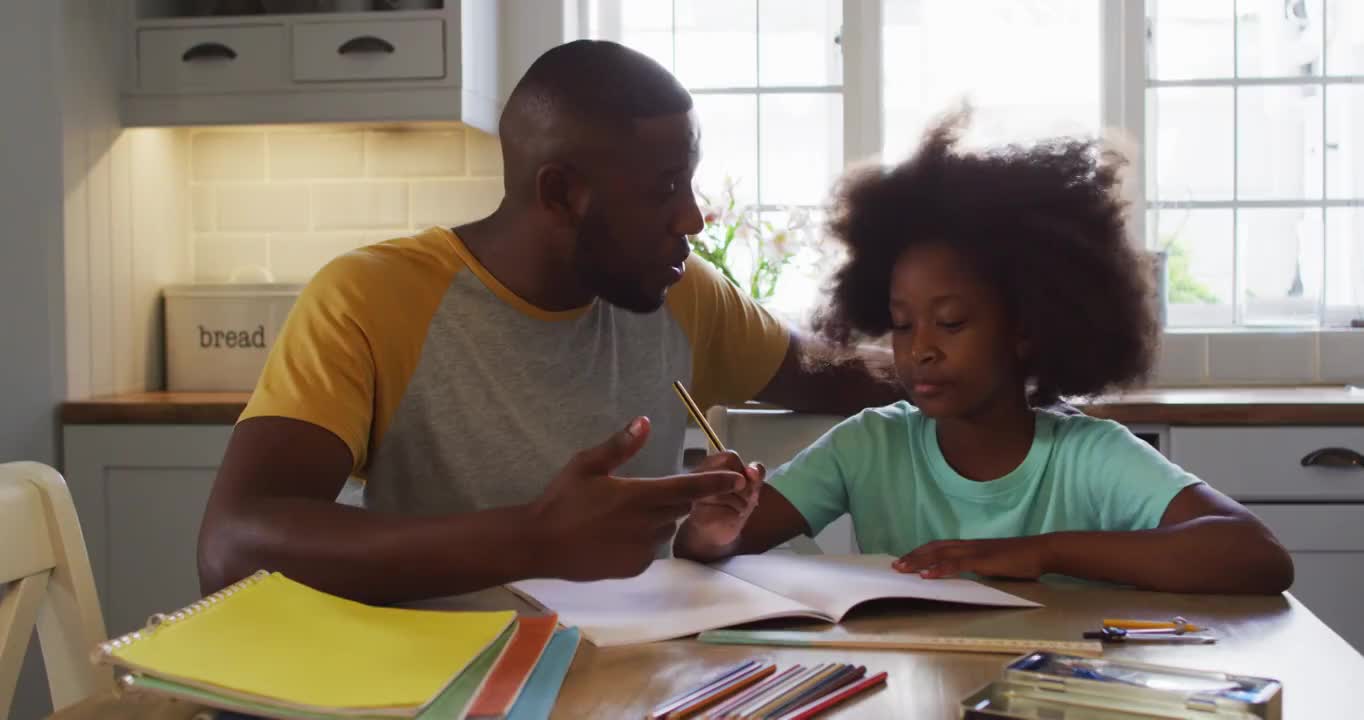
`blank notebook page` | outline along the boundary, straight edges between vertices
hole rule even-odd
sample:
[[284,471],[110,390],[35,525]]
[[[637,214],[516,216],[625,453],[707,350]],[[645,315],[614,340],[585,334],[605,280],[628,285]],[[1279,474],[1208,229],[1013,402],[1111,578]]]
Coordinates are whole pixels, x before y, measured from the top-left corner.
[[215,603],[131,636],[133,640],[111,650],[120,663],[150,674],[293,704],[324,708],[414,708],[427,703],[502,633],[516,616],[514,612],[462,613],[374,607],[319,592],[276,573],[249,579]]

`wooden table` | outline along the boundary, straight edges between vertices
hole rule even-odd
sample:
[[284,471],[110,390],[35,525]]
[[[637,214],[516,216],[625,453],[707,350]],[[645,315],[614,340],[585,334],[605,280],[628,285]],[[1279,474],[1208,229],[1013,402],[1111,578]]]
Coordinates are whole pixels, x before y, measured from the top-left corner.
[[[1218,630],[1219,642],[1208,646],[1137,645],[1109,647],[1108,657],[1275,678],[1282,682],[1285,719],[1343,717],[1347,711],[1335,703],[1364,685],[1364,658],[1291,596],[1257,597],[1173,595],[1071,585],[999,582],[990,584],[1045,604],[1043,608],[1016,610],[947,607],[925,603],[886,602],[856,610],[845,624],[852,631],[894,630],[921,633],[1074,640],[1105,617],[1167,618],[1178,614]],[[888,670],[889,684],[832,715],[841,718],[956,718],[959,700],[995,678],[1010,656],[966,653],[826,650],[705,645],[690,639],[630,647],[599,649],[585,642],[581,645],[555,707],[554,718],[641,718],[657,702],[697,683],[721,667],[761,653],[783,665],[855,660],[872,671]],[[58,720],[123,719],[180,720],[192,717],[196,709],[179,703],[132,696],[94,698],[52,716]],[[455,609],[528,608],[521,600],[501,589],[424,604]]]

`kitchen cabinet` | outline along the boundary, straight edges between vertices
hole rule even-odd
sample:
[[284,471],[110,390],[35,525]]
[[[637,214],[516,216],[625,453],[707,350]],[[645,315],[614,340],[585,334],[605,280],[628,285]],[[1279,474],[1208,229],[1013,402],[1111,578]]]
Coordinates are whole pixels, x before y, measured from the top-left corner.
[[[204,7],[254,6],[258,3],[206,2],[199,0],[127,0],[126,63],[121,101],[123,126],[217,125],[322,122],[458,121],[494,134],[500,110],[515,81],[539,54],[565,39],[564,13],[545,13],[543,4],[527,0],[433,0],[423,3],[387,3],[380,0],[259,3],[271,12],[200,15]],[[288,13],[288,9],[312,5],[337,11]],[[389,4],[423,9],[367,10]]]
[[1364,426],[1274,427],[1221,427],[1175,427],[1170,430],[1171,453],[1174,461],[1248,507],[1268,525],[1294,558],[1295,580],[1290,592],[1358,650],[1364,653],[1364,619],[1359,599],[1364,591],[1364,465],[1356,464],[1353,453],[1364,453]]
[[231,431],[231,426],[201,425],[66,425],[63,430],[64,473],[80,520],[108,632],[114,636],[142,627],[151,614],[185,606],[199,598],[196,555],[198,529],[211,486]]

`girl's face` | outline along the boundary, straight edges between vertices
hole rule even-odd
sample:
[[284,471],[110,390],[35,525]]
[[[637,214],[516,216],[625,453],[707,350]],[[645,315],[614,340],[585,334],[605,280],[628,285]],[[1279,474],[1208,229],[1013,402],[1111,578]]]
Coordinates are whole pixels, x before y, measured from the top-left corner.
[[897,373],[913,404],[930,417],[939,419],[970,418],[1000,403],[1014,403],[1021,397],[1024,381],[1022,365],[1023,340],[1013,328],[999,291],[981,281],[957,251],[943,244],[929,243],[912,246],[899,257],[892,272],[889,310],[892,322],[892,345]]

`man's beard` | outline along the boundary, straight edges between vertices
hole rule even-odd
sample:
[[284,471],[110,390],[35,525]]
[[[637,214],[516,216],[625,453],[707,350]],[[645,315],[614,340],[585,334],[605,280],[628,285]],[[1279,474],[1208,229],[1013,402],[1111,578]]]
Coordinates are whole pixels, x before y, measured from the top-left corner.
[[598,213],[589,211],[580,224],[574,249],[573,266],[582,283],[598,297],[610,304],[628,311],[642,314],[655,312],[662,306],[664,294],[649,295],[641,286],[643,280],[638,273],[614,271],[610,268],[609,258],[613,255],[612,248],[618,247],[604,218]]

